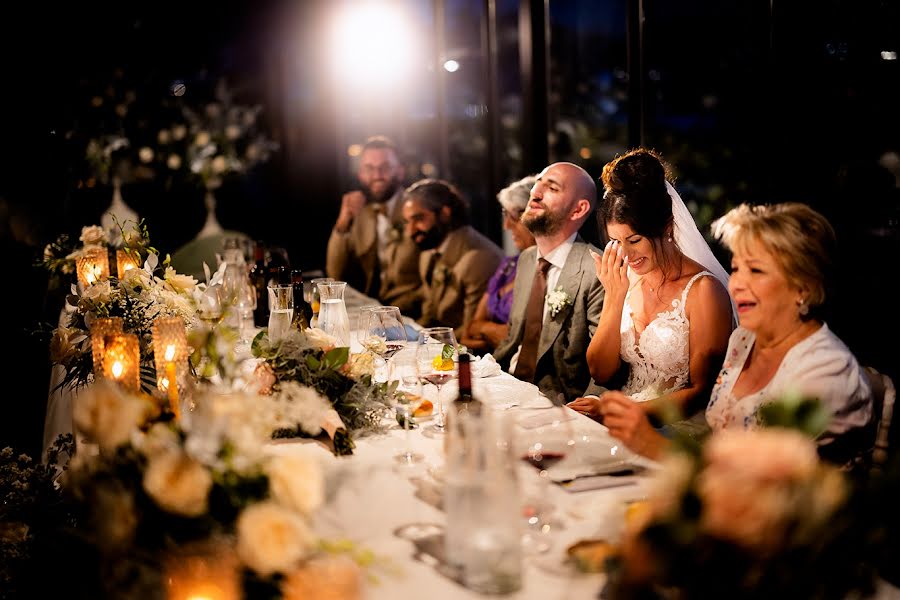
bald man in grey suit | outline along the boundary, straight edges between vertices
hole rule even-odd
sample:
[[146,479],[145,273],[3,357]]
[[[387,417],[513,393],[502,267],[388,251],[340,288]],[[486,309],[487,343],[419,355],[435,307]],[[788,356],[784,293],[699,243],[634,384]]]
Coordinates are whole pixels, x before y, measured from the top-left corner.
[[[581,240],[578,232],[582,225],[593,213],[597,198],[597,188],[589,174],[576,164],[562,162],[550,165],[541,172],[531,192],[531,198],[520,220],[535,235],[536,245],[522,252],[519,259],[507,337],[494,354],[495,359],[516,376],[532,382],[558,405],[588,394],[598,394],[605,390],[591,379],[585,356],[589,342],[597,327],[604,296],[589,249],[599,250]],[[519,365],[526,328],[526,311],[536,277],[537,264],[542,259],[548,262],[543,314],[533,367]]]

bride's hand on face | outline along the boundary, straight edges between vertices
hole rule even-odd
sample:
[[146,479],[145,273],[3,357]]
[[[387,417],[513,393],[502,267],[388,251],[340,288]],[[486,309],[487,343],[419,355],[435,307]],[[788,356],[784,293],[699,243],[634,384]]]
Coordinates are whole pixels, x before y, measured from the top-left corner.
[[624,300],[629,287],[627,258],[624,253],[620,243],[616,241],[609,241],[605,247],[602,256],[591,250],[591,255],[594,260],[597,276],[604,288],[606,299],[610,300],[614,298]]

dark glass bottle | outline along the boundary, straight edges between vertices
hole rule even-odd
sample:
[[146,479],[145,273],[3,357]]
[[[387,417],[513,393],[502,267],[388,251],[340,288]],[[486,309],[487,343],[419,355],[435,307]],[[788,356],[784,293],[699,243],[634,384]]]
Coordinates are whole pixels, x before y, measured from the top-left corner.
[[267,290],[268,278],[267,267],[265,261],[265,244],[261,241],[256,241],[254,248],[254,263],[251,267],[250,274],[251,283],[254,288],[256,295],[256,307],[254,310],[254,325],[257,327],[267,327],[269,315],[268,304],[268,294]]
[[301,330],[308,328],[311,316],[311,308],[305,300],[303,292],[303,283],[302,270],[295,269],[290,272],[291,285],[293,286],[294,314],[292,322],[292,327]]
[[458,358],[458,395],[454,403],[454,411],[457,415],[464,412],[470,415],[481,415],[482,403],[474,397],[472,393],[471,362],[471,356],[467,353],[461,353]]

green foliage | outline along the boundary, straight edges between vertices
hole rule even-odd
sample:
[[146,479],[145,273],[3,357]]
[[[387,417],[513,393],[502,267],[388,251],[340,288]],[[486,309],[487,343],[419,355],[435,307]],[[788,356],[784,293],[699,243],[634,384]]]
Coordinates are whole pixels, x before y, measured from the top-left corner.
[[813,438],[817,437],[826,430],[830,420],[830,415],[822,403],[816,398],[805,397],[797,394],[791,394],[783,396],[779,401],[766,404],[759,408],[760,421],[767,427],[780,427],[796,429],[801,431]]

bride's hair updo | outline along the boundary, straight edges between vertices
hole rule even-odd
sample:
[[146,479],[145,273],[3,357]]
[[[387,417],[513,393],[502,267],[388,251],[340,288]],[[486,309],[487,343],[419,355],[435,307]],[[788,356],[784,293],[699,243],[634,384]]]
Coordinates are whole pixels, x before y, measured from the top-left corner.
[[672,203],[666,188],[666,182],[670,175],[670,168],[655,151],[638,147],[607,163],[602,170],[601,179],[605,192],[598,211],[598,219],[601,230],[605,230],[607,224],[611,222],[630,226],[635,232],[655,242],[670,233],[673,220]]

